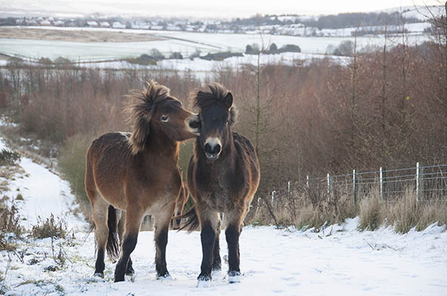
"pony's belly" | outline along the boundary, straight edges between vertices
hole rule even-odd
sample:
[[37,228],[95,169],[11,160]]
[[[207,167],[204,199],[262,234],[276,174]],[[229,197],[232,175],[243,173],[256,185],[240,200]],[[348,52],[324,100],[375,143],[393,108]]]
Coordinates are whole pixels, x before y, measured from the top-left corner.
[[207,195],[210,197],[205,199],[205,203],[211,208],[219,212],[223,213],[228,212],[232,209],[234,208],[234,206],[235,202],[233,201],[229,195],[224,192],[220,192],[219,194],[215,194],[215,193]]
[[97,188],[102,198],[110,204],[116,208],[123,210],[126,210],[127,206],[127,202],[126,202],[124,193],[122,189],[122,186],[120,186],[116,184],[111,184],[108,186],[97,186]]

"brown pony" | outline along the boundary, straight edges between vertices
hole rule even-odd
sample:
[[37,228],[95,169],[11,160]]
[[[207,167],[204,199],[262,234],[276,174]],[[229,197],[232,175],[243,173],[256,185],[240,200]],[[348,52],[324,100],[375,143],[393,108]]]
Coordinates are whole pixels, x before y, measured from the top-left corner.
[[120,257],[115,269],[115,282],[124,280],[124,275],[133,273],[130,255],[136,246],[141,220],[148,213],[155,217],[155,236],[156,251],[155,260],[158,277],[168,277],[169,273],[167,269],[165,257],[169,226],[176,200],[179,195],[182,185],[181,176],[177,166],[179,142],[197,136],[199,131],[198,116],[182,108],[182,103],[170,95],[168,88],[151,81],[143,92],[129,95],[140,101],[130,108],[130,119],[133,124],[132,133],[108,133],[93,141],[87,153],[86,162],[85,186],[92,208],[92,216],[96,227],[95,234],[97,245],[97,258],[95,266],[95,275],[103,277],[104,265],[104,251],[105,247],[113,257],[118,251],[116,232],[116,208],[125,212],[124,232]]
[[208,86],[210,91],[198,91],[194,98],[195,106],[200,109],[199,114],[201,126],[200,137],[196,139],[194,153],[190,160],[187,175],[188,186],[195,203],[195,208],[183,216],[190,218],[184,228],[192,230],[201,226],[201,239],[203,256],[200,275],[198,277],[198,285],[206,286],[210,283],[212,270],[221,270],[221,262],[219,246],[219,238],[221,222],[219,213],[225,213],[224,219],[226,239],[228,246],[228,262],[229,266],[228,277],[230,283],[239,282],[240,268],[239,238],[242,228],[244,218],[248,212],[250,204],[258,187],[260,178],[260,169],[258,159],[254,148],[248,139],[230,130],[235,122],[236,112],[233,106],[233,94],[220,85],[215,83]]

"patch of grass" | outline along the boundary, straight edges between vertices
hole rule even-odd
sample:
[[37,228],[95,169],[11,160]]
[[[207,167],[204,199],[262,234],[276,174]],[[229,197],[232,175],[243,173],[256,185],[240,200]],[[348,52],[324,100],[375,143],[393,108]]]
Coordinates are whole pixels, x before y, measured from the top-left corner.
[[20,161],[21,157],[18,153],[17,153],[5,148],[0,151],[0,165],[14,165]]
[[85,160],[86,152],[92,141],[96,137],[93,135],[76,135],[67,140],[65,145],[61,150],[58,160],[59,164],[59,168],[69,182],[73,193],[76,197],[84,217],[90,217],[90,204],[85,191]]
[[[407,189],[403,197],[399,198],[395,204],[390,204],[386,213],[387,219],[387,223],[394,226],[396,231],[400,233],[407,233],[411,229],[420,225],[421,219],[423,215],[422,208],[417,202],[415,191],[410,189]],[[419,230],[422,230],[422,227],[419,227]]]
[[378,229],[381,225],[383,221],[383,217],[382,208],[379,198],[379,193],[377,189],[373,189],[368,195],[361,200],[360,205],[360,211],[359,215],[360,219],[359,224],[359,230],[374,230]]
[[52,238],[66,238],[67,228],[66,222],[59,218],[55,219],[53,214],[51,214],[50,217],[45,220],[43,220],[39,215],[38,220],[38,224],[32,227],[31,233],[30,235],[31,237],[39,239],[51,237]]
[[2,202],[0,202],[0,250],[5,250],[12,251],[16,249],[16,245],[15,241],[20,238],[23,230],[19,223],[20,218],[18,214],[18,210],[16,206],[12,203],[10,206],[6,204],[5,199],[2,199]]
[[55,286],[55,290],[61,295],[65,295],[65,291],[63,287],[61,285],[57,284]]

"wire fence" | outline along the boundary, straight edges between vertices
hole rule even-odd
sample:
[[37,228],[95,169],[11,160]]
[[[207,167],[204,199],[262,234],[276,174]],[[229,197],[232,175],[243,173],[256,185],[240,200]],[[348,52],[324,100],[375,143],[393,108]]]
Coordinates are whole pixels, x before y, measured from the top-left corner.
[[413,167],[390,169],[383,167],[376,171],[371,171],[359,172],[355,170],[350,173],[339,175],[334,175],[328,174],[323,177],[316,177],[308,176],[304,179],[293,182],[289,181],[287,187],[272,192],[272,203],[277,199],[283,196],[292,194],[293,191],[305,192],[306,191],[318,192],[326,196],[330,196],[336,192],[343,192],[352,194],[353,203],[357,203],[357,197],[366,195],[373,189],[379,190],[380,198],[384,201],[393,201],[402,196],[409,191],[414,191],[418,202],[427,202],[440,201],[447,202],[447,164],[431,165],[423,166],[419,162]]

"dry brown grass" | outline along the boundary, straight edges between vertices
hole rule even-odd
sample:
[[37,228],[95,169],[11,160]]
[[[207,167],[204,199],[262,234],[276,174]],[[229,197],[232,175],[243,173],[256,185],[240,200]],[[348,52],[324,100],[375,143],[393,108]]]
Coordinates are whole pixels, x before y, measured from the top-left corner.
[[32,227],[31,233],[31,237],[39,239],[51,237],[52,238],[65,238],[67,231],[67,226],[65,221],[59,218],[55,218],[52,213],[49,218],[44,219],[38,216],[38,223]]
[[275,220],[268,210],[265,200],[254,201],[251,212],[246,220],[254,225],[275,224],[282,226],[294,225],[299,229],[306,229],[313,228],[317,231],[326,225],[341,223],[346,219],[359,216],[359,230],[375,230],[385,225],[393,226],[397,233],[406,233],[414,228],[418,231],[422,231],[428,226],[434,223],[441,225],[447,225],[447,204],[440,201],[418,203],[413,188],[408,188],[403,196],[387,201],[381,201],[378,188],[373,188],[368,193],[358,197],[359,206],[354,206],[351,195],[347,193],[335,193],[328,198],[328,194],[309,191],[294,194],[288,198],[284,197],[278,197],[275,206],[271,206]]
[[268,224],[275,223],[279,226],[294,225],[299,229],[308,228],[314,228],[318,230],[324,225],[339,223],[343,222],[346,218],[353,218],[357,213],[357,207],[353,205],[351,197],[347,194],[340,192],[335,192],[330,195],[316,191],[297,192],[293,191],[290,195],[276,198],[275,204],[271,207],[275,220],[272,216],[266,205],[266,200],[253,204],[253,213],[248,216],[247,220],[256,224]]
[[12,251],[16,249],[16,240],[21,238],[23,230],[19,223],[20,218],[18,214],[18,210],[14,203],[10,204],[7,204],[7,199],[3,197],[0,201],[0,250],[5,250]]
[[359,229],[364,230],[374,230],[378,228],[382,225],[383,221],[383,214],[382,205],[379,199],[379,191],[377,188],[373,188],[360,202],[359,223]]
[[64,41],[85,42],[144,42],[162,40],[164,39],[149,33],[142,34],[138,34],[118,32],[112,32],[103,30],[99,31],[85,30],[67,30],[20,28],[0,28],[0,38],[12,39],[23,39]]

